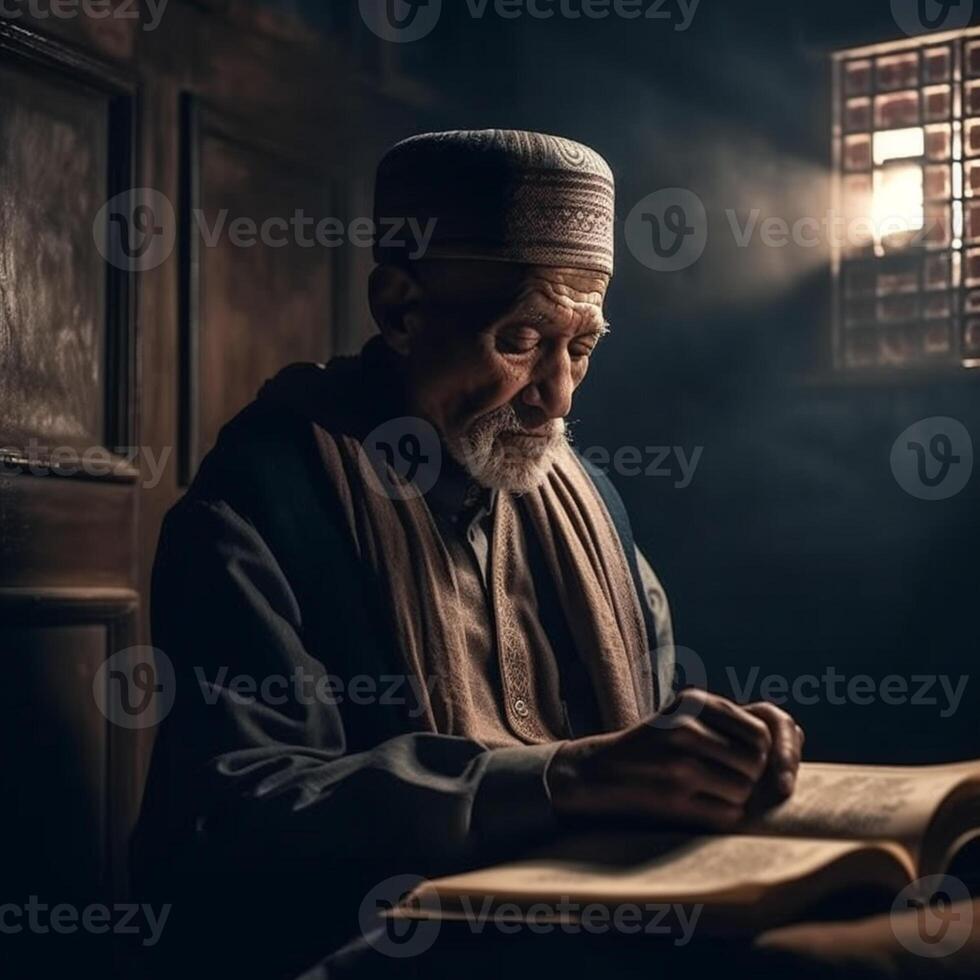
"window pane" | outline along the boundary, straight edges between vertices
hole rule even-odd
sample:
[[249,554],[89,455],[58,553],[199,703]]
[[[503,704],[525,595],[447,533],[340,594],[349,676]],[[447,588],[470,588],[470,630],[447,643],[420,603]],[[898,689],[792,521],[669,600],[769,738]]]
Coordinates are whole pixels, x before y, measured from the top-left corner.
[[948,205],[926,204],[925,209],[925,229],[924,240],[929,247],[948,247],[952,241],[952,226],[950,209]]
[[964,184],[964,192],[966,197],[980,196],[980,161],[969,161],[964,166],[965,177]]
[[947,289],[950,284],[950,257],[946,255],[933,255],[926,258],[924,276],[925,290]]
[[967,74],[972,77],[980,77],[980,42],[973,42],[966,45],[966,53],[965,58]]
[[878,364],[878,345],[877,332],[872,329],[861,329],[849,332],[845,338],[844,345],[844,360],[845,366],[852,368],[872,367]]
[[951,127],[946,125],[927,126],[925,135],[926,154],[930,160],[940,161],[949,159],[951,155]]
[[967,251],[965,263],[966,265],[965,284],[970,287],[980,286],[980,249],[975,248]]
[[844,71],[844,86],[846,94],[853,95],[868,94],[871,90],[871,76],[872,68],[870,60],[861,60],[846,63]]
[[915,321],[919,319],[921,307],[919,295],[913,294],[909,295],[899,295],[878,300],[877,313],[879,323],[886,324]]
[[845,106],[844,126],[847,131],[852,132],[868,130],[872,128],[872,121],[871,100],[867,98],[850,99]]
[[980,319],[968,319],[966,325],[964,332],[963,352],[967,356],[973,357],[980,356]]
[[908,243],[909,233],[918,232],[923,226],[923,170],[918,164],[894,163],[875,171],[872,216],[877,239],[894,247],[903,247]]
[[879,57],[876,62],[877,83],[879,90],[890,91],[919,85],[919,65],[917,52]]
[[976,156],[980,155],[980,119],[971,119],[965,123],[965,130],[964,151],[967,156]]
[[980,116],[980,81],[968,83],[965,88],[965,98],[964,113],[970,115],[976,115]]
[[950,118],[952,106],[950,86],[939,86],[931,88],[924,89],[924,113],[926,121],[934,122],[939,121],[944,121]]
[[918,293],[920,278],[920,263],[918,258],[898,263],[891,263],[879,271],[876,282],[876,292],[878,296],[886,296],[903,293]]
[[875,100],[875,124],[877,129],[889,129],[916,125],[920,122],[919,105],[919,91],[911,91],[885,95],[877,96]]
[[951,53],[948,47],[929,48],[925,53],[925,81],[929,83],[947,81],[951,76]]
[[925,137],[922,128],[913,128],[874,133],[874,159],[876,164],[881,165],[890,160],[921,157],[924,153]]
[[874,295],[876,287],[876,277],[873,267],[867,266],[849,266],[846,270],[844,275],[845,293],[848,297],[857,297]]
[[902,365],[915,360],[921,348],[920,339],[917,332],[914,328],[902,327],[897,327],[890,329],[882,330],[879,339],[879,363],[887,365]]
[[933,165],[925,168],[925,197],[930,200],[948,200],[951,195],[950,165]]
[[943,319],[949,318],[953,312],[952,296],[948,293],[938,293],[925,297],[923,309],[924,318],[928,320]]
[[853,171],[867,170],[871,169],[871,137],[867,134],[859,136],[848,137],[845,141],[844,157],[845,169]]
[[966,207],[965,236],[969,242],[980,242],[980,201],[974,201],[968,203]]
[[933,356],[949,355],[952,351],[953,341],[952,321],[930,323],[925,329],[923,341],[923,350],[926,355]]

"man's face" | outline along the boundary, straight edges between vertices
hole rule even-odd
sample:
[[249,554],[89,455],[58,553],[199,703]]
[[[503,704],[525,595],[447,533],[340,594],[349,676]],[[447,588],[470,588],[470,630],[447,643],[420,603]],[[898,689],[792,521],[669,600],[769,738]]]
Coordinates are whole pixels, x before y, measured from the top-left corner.
[[408,388],[412,411],[430,421],[442,435],[449,451],[481,485],[518,492],[529,491],[543,482],[565,440],[565,418],[571,410],[573,394],[587,373],[591,354],[607,329],[602,308],[609,277],[579,270],[523,266],[507,263],[432,260],[418,264],[417,278],[422,291],[407,357]]

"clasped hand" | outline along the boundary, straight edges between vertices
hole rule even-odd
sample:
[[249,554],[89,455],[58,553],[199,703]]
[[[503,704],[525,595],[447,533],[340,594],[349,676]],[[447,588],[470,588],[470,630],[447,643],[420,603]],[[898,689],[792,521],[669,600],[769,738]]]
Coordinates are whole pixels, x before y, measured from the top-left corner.
[[729,830],[752,814],[787,799],[794,790],[804,742],[804,733],[787,712],[765,701],[741,707],[721,696],[692,688],[681,691],[667,707],[651,719],[627,730],[570,741],[561,746],[548,769],[547,779],[555,812],[562,818],[637,818],[646,825],[718,831]]

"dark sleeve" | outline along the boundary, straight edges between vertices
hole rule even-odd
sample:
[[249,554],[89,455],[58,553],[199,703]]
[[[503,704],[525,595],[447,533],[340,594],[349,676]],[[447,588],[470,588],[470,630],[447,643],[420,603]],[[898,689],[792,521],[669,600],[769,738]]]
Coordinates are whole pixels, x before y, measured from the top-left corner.
[[[334,669],[313,655],[304,640],[304,621],[293,589],[257,529],[224,502],[191,501],[179,504],[165,522],[154,573],[153,594],[154,643],[174,663],[178,695],[175,709],[165,723],[161,743],[169,757],[170,798],[195,841],[229,856],[264,854],[269,862],[358,862],[425,875],[443,872],[544,836],[555,826],[544,774],[557,745],[490,750],[470,739],[423,733],[400,734],[356,751],[350,749],[341,708],[329,691]],[[282,678],[302,677],[302,695],[285,692]]]

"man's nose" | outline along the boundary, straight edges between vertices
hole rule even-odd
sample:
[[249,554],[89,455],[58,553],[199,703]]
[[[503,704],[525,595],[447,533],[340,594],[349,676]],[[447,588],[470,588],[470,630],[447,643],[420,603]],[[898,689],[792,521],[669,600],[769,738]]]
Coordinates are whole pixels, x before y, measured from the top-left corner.
[[534,377],[522,393],[522,401],[544,413],[549,420],[566,417],[571,410],[574,387],[571,371],[571,362],[567,353],[561,353],[540,363]]

